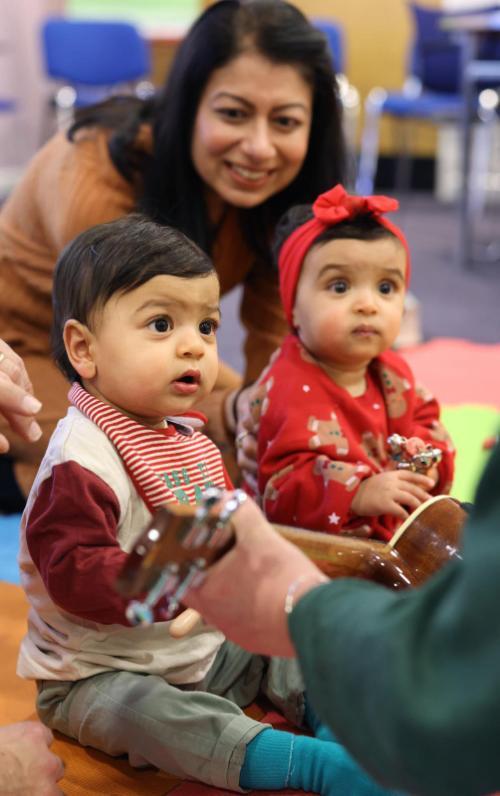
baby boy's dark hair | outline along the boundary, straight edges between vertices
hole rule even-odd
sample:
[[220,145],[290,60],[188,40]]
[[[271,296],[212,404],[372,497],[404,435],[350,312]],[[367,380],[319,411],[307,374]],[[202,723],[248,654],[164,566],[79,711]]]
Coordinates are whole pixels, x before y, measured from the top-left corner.
[[[389,238],[398,239],[391,231],[379,223],[372,213],[364,213],[330,226],[318,235],[313,245],[324,243],[338,239],[353,239],[371,241]],[[285,240],[298,228],[314,217],[311,205],[296,205],[288,210],[280,219],[276,228],[273,240],[273,259],[276,269],[278,263],[280,252]]]
[[214,273],[213,264],[206,254],[182,233],[174,228],[158,224],[138,214],[133,214],[118,220],[92,227],[79,235],[67,245],[59,257],[55,270],[52,296],[53,301],[52,348],[55,362],[70,381],[80,381],[80,377],[71,364],[64,348],[63,333],[67,319],[74,319],[90,327],[95,313],[102,309],[109,299],[116,293],[127,293],[159,275],[174,276],[187,279],[207,276]]

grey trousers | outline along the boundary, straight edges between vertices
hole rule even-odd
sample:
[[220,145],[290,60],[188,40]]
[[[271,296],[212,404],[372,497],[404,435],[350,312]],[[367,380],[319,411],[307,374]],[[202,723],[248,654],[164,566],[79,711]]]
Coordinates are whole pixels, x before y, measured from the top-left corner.
[[150,765],[179,777],[200,781],[213,786],[240,792],[239,779],[247,744],[261,731],[270,725],[258,722],[246,716],[241,709],[252,702],[259,693],[264,693],[280,711],[298,727],[302,724],[304,709],[303,682],[295,660],[255,656],[226,641],[219,651],[212,667],[202,682],[187,686],[171,686],[161,676],[122,671],[109,671],[77,682],[44,680],[38,683],[37,710],[42,721],[48,726],[78,740],[82,745],[91,746],[113,756],[128,755],[130,764],[137,767]]

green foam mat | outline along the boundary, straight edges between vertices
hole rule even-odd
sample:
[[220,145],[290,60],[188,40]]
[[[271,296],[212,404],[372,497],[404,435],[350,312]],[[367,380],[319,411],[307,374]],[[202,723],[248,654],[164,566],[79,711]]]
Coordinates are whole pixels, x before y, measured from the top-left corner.
[[493,406],[474,404],[462,404],[464,405],[443,406],[441,417],[446,428],[451,436],[457,451],[455,476],[451,495],[462,501],[472,502],[478,482],[486,464],[490,452],[482,447],[484,442],[498,433],[500,429],[500,412]]

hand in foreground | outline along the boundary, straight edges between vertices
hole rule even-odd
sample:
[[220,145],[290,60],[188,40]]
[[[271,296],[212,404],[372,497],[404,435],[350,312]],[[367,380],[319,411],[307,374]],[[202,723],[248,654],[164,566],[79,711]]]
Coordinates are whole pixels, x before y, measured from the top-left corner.
[[304,554],[274,531],[254,502],[249,499],[236,511],[231,520],[236,531],[236,544],[222,559],[209,569],[202,584],[189,590],[182,602],[199,611],[207,622],[220,628],[228,638],[251,652],[263,654],[293,657],[295,653],[288,632],[287,615],[284,610],[285,600],[291,584],[297,584],[293,591],[294,604],[310,589],[328,580]]
[[434,481],[427,476],[406,470],[393,470],[376,474],[362,481],[351,504],[352,511],[359,516],[378,516],[384,514],[391,514],[403,520],[409,516],[407,509],[414,510],[431,497],[428,491],[434,487]]
[[252,398],[255,388],[252,384],[237,394],[234,412],[237,418],[235,433],[236,456],[238,465],[245,479],[253,490],[256,491],[257,457],[257,450],[258,418],[255,413]]
[[190,633],[199,625],[202,620],[202,618],[198,612],[190,608],[187,608],[172,620],[169,626],[169,634],[174,638],[182,638]]
[[5,796],[62,796],[63,792],[56,784],[63,776],[64,770],[62,761],[48,749],[53,739],[51,731],[40,723],[29,721],[0,727],[0,795]]
[[268,364],[264,369],[256,382],[243,389],[233,393],[231,401],[231,414],[236,420],[233,430],[235,435],[237,454],[237,462],[246,482],[250,487],[254,495],[258,494],[257,478],[258,434],[260,418],[267,401],[267,388],[263,380],[279,354],[280,349],[276,349],[271,355]]
[[[41,407],[40,403],[33,395],[33,389],[22,360],[4,341],[0,340],[0,412],[5,418],[12,429],[25,439],[33,442],[39,439],[42,432],[34,417]],[[4,435],[0,434],[0,453],[6,452],[10,445]]]

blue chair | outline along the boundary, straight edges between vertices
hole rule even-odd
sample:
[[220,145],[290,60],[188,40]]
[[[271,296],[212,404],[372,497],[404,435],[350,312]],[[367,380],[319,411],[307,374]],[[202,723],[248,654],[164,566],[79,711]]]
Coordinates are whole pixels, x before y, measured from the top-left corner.
[[[447,12],[419,6],[415,3],[409,3],[414,23],[414,37],[409,63],[408,76],[401,91],[388,91],[378,86],[371,90],[365,102],[365,120],[361,143],[356,189],[359,194],[373,193],[378,157],[380,115],[388,114],[401,123],[417,119],[434,123],[451,121],[459,123],[463,112],[463,98],[461,92],[461,48],[453,35],[442,28],[441,23]],[[478,115],[481,121],[494,121],[496,107],[489,96],[482,104],[482,95],[478,94]],[[408,187],[409,179],[407,156],[403,162],[407,169],[399,169],[399,187]],[[500,52],[491,52],[491,43],[480,57],[487,58],[500,58]],[[407,154],[407,143],[402,136],[399,143],[400,153]],[[472,9],[476,13],[483,9]]]
[[332,19],[320,18],[313,18],[311,21],[314,26],[323,33],[326,39],[332,58],[333,65],[336,72],[341,74],[345,74],[345,47],[343,30],[339,24]]
[[133,25],[125,22],[52,17],[45,20],[42,26],[42,46],[47,76],[61,84],[54,98],[56,110],[67,116],[75,107],[80,107],[104,100],[112,94],[134,92],[144,96],[153,92],[153,87],[146,79],[151,71],[151,61],[148,45]]
[[332,58],[332,62],[336,73],[340,99],[343,111],[343,126],[346,143],[347,165],[347,183],[353,186],[356,169],[356,143],[360,112],[360,98],[359,93],[346,76],[346,50],[343,30],[339,23],[332,19],[320,18],[312,18],[312,24],[325,35]]

